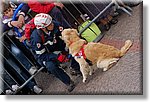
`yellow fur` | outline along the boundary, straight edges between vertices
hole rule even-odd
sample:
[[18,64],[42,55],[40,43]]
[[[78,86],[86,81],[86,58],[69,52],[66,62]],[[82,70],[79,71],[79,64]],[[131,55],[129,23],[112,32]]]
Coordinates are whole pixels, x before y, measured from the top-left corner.
[[[92,61],[93,64],[97,64],[97,67],[103,69],[103,71],[105,71],[107,70],[119,60],[119,58],[123,56],[131,46],[132,44],[133,43],[129,40],[126,41],[124,46],[120,50],[112,46],[100,43],[94,43],[92,42],[88,43],[84,40],[79,38],[78,33],[76,29],[64,29],[62,33],[62,38],[66,44],[69,49],[69,53],[73,55],[73,56],[77,54],[85,43],[87,43],[88,44],[84,46],[84,51],[87,59],[91,61]],[[80,70],[83,76],[83,82],[85,82],[87,78],[88,75],[92,73],[91,71],[92,71],[88,65],[88,63],[82,58],[75,58],[75,60],[79,63],[80,67]]]

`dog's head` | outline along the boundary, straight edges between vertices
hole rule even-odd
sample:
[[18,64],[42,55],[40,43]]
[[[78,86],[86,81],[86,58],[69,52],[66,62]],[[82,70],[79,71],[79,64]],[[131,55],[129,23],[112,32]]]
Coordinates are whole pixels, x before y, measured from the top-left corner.
[[80,40],[79,35],[78,37],[78,33],[76,29],[72,29],[68,28],[70,29],[64,29],[61,34],[62,34],[62,40],[64,40],[64,42],[65,42],[67,47],[69,47],[72,43],[77,41]]
[[80,50],[81,49],[83,45],[87,43],[85,40],[81,39],[80,38],[78,35],[78,33],[76,29],[64,29],[61,34],[62,34],[62,41],[63,39],[66,44],[66,47],[70,48],[69,49],[69,53],[73,55],[72,56],[76,55]]

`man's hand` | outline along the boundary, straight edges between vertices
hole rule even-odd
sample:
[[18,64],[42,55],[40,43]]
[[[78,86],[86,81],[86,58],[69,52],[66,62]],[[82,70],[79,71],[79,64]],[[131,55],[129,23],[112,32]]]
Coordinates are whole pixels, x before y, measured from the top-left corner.
[[62,3],[56,3],[55,1],[54,5],[60,7],[62,10],[64,6]]
[[22,27],[22,23],[18,21],[11,21],[11,25],[15,27],[20,28]]
[[20,22],[22,24],[21,27],[25,24],[25,19],[23,15],[19,15],[18,22]]
[[23,36],[19,38],[19,41],[22,42],[25,40],[26,40],[26,38],[24,34]]

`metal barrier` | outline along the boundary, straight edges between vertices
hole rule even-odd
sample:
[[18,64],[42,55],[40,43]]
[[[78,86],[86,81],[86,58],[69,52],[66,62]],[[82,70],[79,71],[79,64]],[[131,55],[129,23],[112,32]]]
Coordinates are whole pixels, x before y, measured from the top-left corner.
[[[90,0],[91,4],[95,7],[95,9],[99,11],[99,12],[100,13],[95,16],[83,2],[84,1],[79,0],[79,1],[87,11],[88,12],[93,16],[91,17],[95,17],[84,27],[83,28],[80,32],[79,30],[79,35],[81,36],[83,32],[87,29],[90,29],[93,33],[97,33],[90,28],[91,24],[92,24],[101,16],[110,8],[113,6],[114,6],[118,9],[122,10],[123,11],[129,15],[131,16],[132,15],[128,10],[123,7],[119,6],[119,4],[115,1],[110,2],[101,12],[100,9],[91,1]],[[69,10],[65,7],[65,8],[67,11],[80,26],[82,24],[77,20],[78,19],[74,17]],[[94,40],[93,41],[93,42],[97,42],[101,40],[104,35],[103,32],[101,35],[97,36],[98,37]],[[83,15],[79,9],[79,8],[76,7],[74,3],[70,0],[69,1],[73,6],[79,13],[81,15]],[[85,21],[84,18],[83,20]]]
[[[0,78],[1,86],[0,88],[1,94],[16,94],[30,82],[43,68],[44,70],[44,67],[39,68],[35,74],[31,75],[29,73],[27,69],[26,68],[18,58],[17,60],[17,58],[14,53],[13,53],[9,47],[9,46],[6,45],[5,40],[1,40],[0,42],[1,46],[3,46],[3,50],[5,51],[0,53],[1,60],[3,64],[2,64],[0,72],[1,74]],[[17,47],[15,44],[7,34],[7,32],[5,32],[1,38],[2,39],[4,36],[8,39],[6,40],[10,40],[10,41],[9,45],[11,43],[13,45]],[[29,62],[33,67],[34,65],[30,59],[25,56],[25,57]],[[17,89],[13,89],[12,85],[16,85],[18,86]],[[9,53],[9,56],[6,56],[8,55],[4,53]],[[10,82],[14,81],[13,82],[13,83]],[[20,81],[22,82],[17,82]]]

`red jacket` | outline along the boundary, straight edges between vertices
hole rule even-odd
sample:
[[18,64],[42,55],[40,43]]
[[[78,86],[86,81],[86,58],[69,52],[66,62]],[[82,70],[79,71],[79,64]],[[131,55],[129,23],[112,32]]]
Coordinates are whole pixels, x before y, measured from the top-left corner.
[[29,2],[28,0],[28,5],[32,11],[33,11],[37,13],[47,13],[52,10],[53,6],[54,8],[55,6],[53,2],[40,2],[37,0],[30,0]]
[[32,29],[33,31],[36,27],[34,23],[34,18],[33,18],[26,24],[25,25],[25,30],[24,35],[29,41],[30,39],[30,35],[31,37]]

